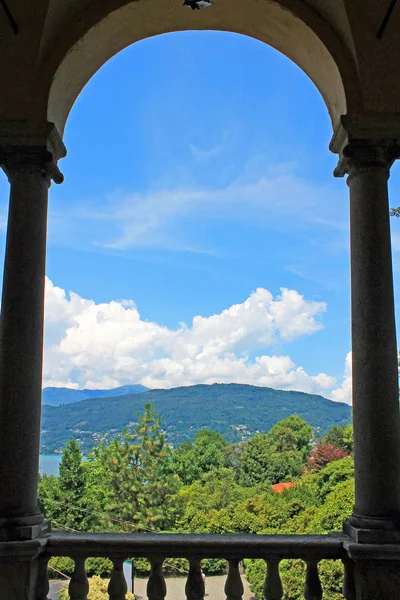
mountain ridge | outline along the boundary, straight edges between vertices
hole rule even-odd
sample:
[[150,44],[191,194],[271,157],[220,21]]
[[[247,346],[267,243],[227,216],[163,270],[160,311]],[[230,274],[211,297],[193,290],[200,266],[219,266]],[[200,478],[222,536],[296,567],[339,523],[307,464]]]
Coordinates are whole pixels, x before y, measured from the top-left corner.
[[58,406],[62,404],[72,404],[87,399],[102,397],[109,397],[120,396],[132,393],[142,393],[149,390],[146,387],[139,384],[128,385],[120,386],[116,388],[95,390],[87,389],[78,390],[64,387],[47,387],[42,390],[42,405]]
[[351,407],[347,404],[330,401],[322,396],[303,392],[278,390],[271,388],[232,383],[228,384],[201,384],[168,389],[149,390],[141,393],[91,398],[59,406],[43,405],[41,448],[42,453],[60,453],[70,437],[75,437],[81,442],[83,451],[87,452],[101,441],[108,441],[120,436],[123,429],[137,423],[137,413],[142,412],[145,403],[150,402],[160,415],[168,444],[175,446],[187,440],[192,440],[199,430],[205,428],[213,429],[223,434],[229,442],[235,442],[245,439],[258,432],[268,431],[276,422],[292,414],[296,414],[311,424],[316,431],[323,433],[332,426],[346,424],[351,421]]

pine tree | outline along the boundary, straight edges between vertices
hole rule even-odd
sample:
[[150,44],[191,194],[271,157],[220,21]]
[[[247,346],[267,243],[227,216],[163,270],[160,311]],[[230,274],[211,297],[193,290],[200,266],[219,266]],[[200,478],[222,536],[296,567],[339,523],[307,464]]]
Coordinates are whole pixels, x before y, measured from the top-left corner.
[[116,526],[127,530],[159,530],[169,526],[174,511],[172,503],[173,496],[177,490],[177,484],[178,478],[172,474],[170,462],[171,451],[165,443],[165,439],[161,429],[161,421],[151,404],[146,404],[144,415],[137,414],[138,424],[132,434],[125,431],[123,441],[114,440],[109,446],[105,446],[99,454],[106,480],[104,484],[107,488],[107,496],[105,508],[112,517],[126,522]]
[[64,527],[80,530],[84,530],[85,513],[80,509],[84,508],[85,503],[84,499],[85,495],[85,472],[82,463],[82,456],[79,444],[75,438],[72,438],[65,447],[59,469],[59,485],[63,500],[64,506],[60,516]]

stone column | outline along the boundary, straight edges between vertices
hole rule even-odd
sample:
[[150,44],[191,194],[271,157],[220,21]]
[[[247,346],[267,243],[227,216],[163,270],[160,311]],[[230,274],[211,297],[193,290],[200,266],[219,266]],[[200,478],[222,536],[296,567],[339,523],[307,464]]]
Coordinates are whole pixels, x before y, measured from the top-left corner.
[[345,530],[358,542],[400,541],[400,428],[396,338],[394,310],[393,284],[387,184],[391,164],[398,153],[398,148],[395,144],[376,143],[366,140],[353,140],[345,148],[343,153],[347,161],[348,183],[350,191],[352,345],[353,355],[353,412],[355,455],[355,503],[353,515],[345,524]]
[[52,153],[42,146],[10,147],[0,147],[0,163],[10,180],[10,197],[0,325],[0,541],[30,539],[40,536],[43,518],[37,507],[37,487],[39,463],[39,446],[40,428],[45,269],[48,190],[52,178],[59,182],[63,179],[55,164]]

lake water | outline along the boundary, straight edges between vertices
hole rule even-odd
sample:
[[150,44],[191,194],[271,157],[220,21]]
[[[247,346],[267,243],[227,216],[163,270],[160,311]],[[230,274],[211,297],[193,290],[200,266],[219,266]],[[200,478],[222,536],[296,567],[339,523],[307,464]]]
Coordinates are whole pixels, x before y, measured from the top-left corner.
[[39,470],[41,475],[57,475],[58,477],[59,471],[59,466],[62,456],[60,455],[39,455]]

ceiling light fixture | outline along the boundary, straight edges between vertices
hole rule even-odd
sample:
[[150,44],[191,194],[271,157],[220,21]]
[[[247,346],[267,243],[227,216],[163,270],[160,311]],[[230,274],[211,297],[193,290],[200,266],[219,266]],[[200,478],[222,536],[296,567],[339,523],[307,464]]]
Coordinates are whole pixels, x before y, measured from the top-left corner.
[[184,0],[183,5],[183,6],[187,6],[191,8],[193,10],[198,10],[201,8],[203,8],[211,6],[212,4],[211,0]]

